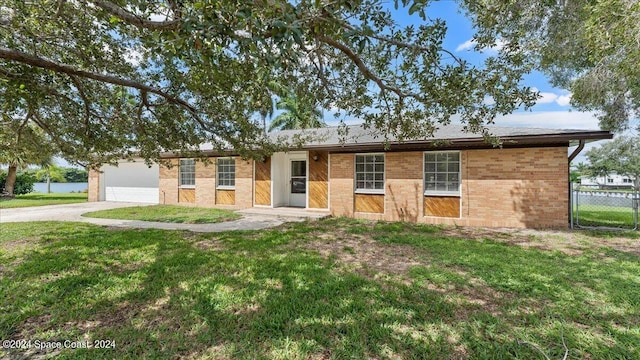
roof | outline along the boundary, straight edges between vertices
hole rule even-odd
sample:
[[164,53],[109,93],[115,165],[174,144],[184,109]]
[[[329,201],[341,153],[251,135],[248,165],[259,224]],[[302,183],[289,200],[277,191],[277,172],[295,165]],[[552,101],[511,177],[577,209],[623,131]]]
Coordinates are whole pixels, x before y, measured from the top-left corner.
[[[292,138],[302,136],[310,136],[300,149],[333,150],[383,149],[384,135],[375,129],[365,129],[360,124],[343,127],[330,127],[317,129],[295,130],[286,130],[272,133],[273,140],[279,137]],[[552,145],[572,145],[581,140],[587,142],[612,138],[613,134],[609,131],[595,130],[560,129],[531,128],[487,126],[489,134],[497,137],[501,140],[504,147],[514,147]],[[491,148],[492,144],[487,143],[482,135],[465,131],[463,125],[447,125],[439,127],[434,133],[433,137],[424,139],[407,139],[400,141],[394,138],[389,139],[389,149],[425,148],[431,146],[436,146],[440,148]]]
[[[305,140],[300,147],[292,147],[291,150],[323,150],[335,152],[378,151],[425,150],[431,148],[445,149],[494,148],[493,144],[486,141],[482,135],[464,131],[463,125],[447,125],[439,127],[430,138],[398,140],[390,137],[386,148],[382,133],[374,129],[366,129],[361,125],[351,125],[299,130],[286,130],[269,133],[272,141],[280,143],[296,143],[295,138],[304,138]],[[613,134],[609,131],[595,130],[558,129],[509,127],[487,126],[488,132],[502,141],[502,147],[519,147],[564,146],[575,145],[581,140],[587,142],[613,138]],[[209,142],[201,145],[199,150],[205,153],[218,153]],[[180,156],[178,152],[166,152],[161,154],[164,158]],[[234,150],[230,149],[225,154],[233,154]]]

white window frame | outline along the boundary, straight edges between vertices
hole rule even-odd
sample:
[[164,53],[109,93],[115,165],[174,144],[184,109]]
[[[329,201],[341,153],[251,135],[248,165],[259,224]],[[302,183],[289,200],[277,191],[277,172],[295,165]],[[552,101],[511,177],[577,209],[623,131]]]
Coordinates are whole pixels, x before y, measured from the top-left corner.
[[[179,161],[179,170],[178,168],[179,176],[179,187],[182,188],[192,189],[195,188],[196,172],[196,164],[195,159],[191,158],[181,158]],[[193,163],[193,171],[188,173],[193,175],[193,184],[183,184],[183,169],[186,165],[183,165],[183,161],[192,161]]]
[[[386,158],[385,153],[359,153],[354,155],[354,192],[357,194],[385,194],[386,174]],[[357,176],[358,172],[357,167],[357,160],[358,156],[382,156],[383,160],[382,165],[383,165],[382,178],[382,189],[360,189],[357,187],[358,181]],[[377,180],[375,180],[375,161],[374,164],[374,185]]]
[[[446,196],[461,197],[462,183],[462,160],[461,151],[454,150],[456,151],[425,151],[423,154],[423,187],[425,196]],[[429,190],[427,190],[427,177],[426,158],[427,154],[434,154],[437,158],[437,154],[449,154],[454,153],[458,154],[458,191]],[[449,174],[448,168],[446,174]],[[439,173],[436,170],[435,174]],[[437,164],[436,167],[437,170]]]
[[[223,190],[235,190],[236,172],[236,163],[235,158],[231,157],[222,157],[216,159],[216,189]],[[220,185],[220,179],[221,181],[220,172],[220,161],[222,161],[223,160],[232,160],[233,162],[233,169],[234,167],[233,176],[233,181],[234,185]]]

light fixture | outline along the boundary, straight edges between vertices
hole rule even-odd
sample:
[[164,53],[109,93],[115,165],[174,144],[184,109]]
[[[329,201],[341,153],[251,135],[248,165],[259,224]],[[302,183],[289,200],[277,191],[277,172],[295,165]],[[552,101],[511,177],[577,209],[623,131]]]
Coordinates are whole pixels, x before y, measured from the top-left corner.
[[314,161],[318,161],[319,159],[318,155],[316,154],[314,154],[313,159]]

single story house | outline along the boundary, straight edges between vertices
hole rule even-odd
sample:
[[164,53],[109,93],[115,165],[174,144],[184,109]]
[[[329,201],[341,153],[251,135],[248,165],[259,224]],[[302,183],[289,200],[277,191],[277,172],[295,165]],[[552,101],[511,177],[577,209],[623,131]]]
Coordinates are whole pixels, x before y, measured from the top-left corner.
[[342,138],[338,127],[278,132],[279,137],[311,132],[320,136],[297,149],[276,153],[262,161],[245,160],[233,154],[210,153],[210,164],[169,153],[163,155],[174,165],[170,168],[156,165],[149,167],[142,162],[122,162],[118,167],[106,166],[100,172],[92,171],[89,178],[89,201],[136,201],[232,209],[294,207],[327,212],[333,215],[377,220],[406,221],[434,224],[453,224],[462,226],[560,228],[569,225],[569,168],[568,147],[580,143],[579,149],[588,141],[613,138],[609,131],[490,127],[489,131],[503,141],[502,147],[497,148],[485,142],[482,136],[463,131],[462,125],[447,125],[436,131],[433,138],[391,143],[386,149],[374,131],[350,125],[347,139]]

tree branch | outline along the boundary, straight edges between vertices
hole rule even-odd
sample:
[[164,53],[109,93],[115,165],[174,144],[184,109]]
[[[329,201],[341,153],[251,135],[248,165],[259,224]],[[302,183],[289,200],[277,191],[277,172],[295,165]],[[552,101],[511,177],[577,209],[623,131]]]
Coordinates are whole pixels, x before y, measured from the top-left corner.
[[414,93],[408,93],[397,87],[386,84],[383,80],[375,75],[366,65],[359,56],[352,51],[349,47],[331,38],[319,34],[316,39],[330,46],[339,50],[346,55],[349,59],[353,61],[363,75],[370,80],[376,83],[381,90],[386,91],[391,91],[401,98],[410,97],[422,101],[424,100],[420,94]]
[[[372,34],[366,34],[363,32],[347,23],[343,22],[343,27],[349,30],[357,32],[361,35],[368,37],[394,45],[398,47],[422,51],[425,52],[430,52],[434,50],[430,48],[404,42],[388,37],[380,35]],[[449,55],[455,61],[460,65],[464,67],[464,62],[450,51],[442,47],[438,47],[437,50],[445,53]]]
[[[141,18],[142,17],[136,15],[109,1],[92,1],[95,5],[101,8],[110,14],[128,23],[137,27],[153,30],[171,30],[177,28],[181,21],[179,20],[157,21],[153,21]],[[175,4],[171,7],[175,9]]]
[[83,86],[77,78],[77,77],[73,75],[69,75],[69,77],[77,89],[80,96],[83,102],[85,113],[85,126],[87,133],[89,130],[89,125],[90,113],[91,113],[88,99],[87,99]]
[[71,66],[52,61],[35,55],[29,54],[15,50],[0,47],[0,58],[48,70],[73,76],[73,75],[115,85],[133,88],[160,96],[169,102],[183,107],[193,116],[200,120],[196,109],[184,100],[173,96],[162,90],[130,79],[126,79],[114,76],[101,74],[77,69]]

